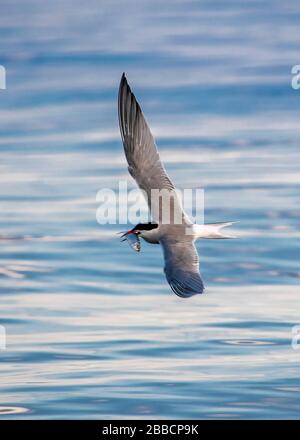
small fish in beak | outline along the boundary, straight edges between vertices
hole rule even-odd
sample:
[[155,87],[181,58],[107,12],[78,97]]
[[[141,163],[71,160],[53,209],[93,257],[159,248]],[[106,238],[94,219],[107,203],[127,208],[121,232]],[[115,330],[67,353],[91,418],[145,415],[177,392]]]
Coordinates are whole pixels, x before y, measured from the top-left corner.
[[128,240],[127,241],[132,249],[137,252],[140,252],[141,248],[141,245],[140,240],[137,233],[132,230],[130,230],[126,232],[121,236],[122,241]]

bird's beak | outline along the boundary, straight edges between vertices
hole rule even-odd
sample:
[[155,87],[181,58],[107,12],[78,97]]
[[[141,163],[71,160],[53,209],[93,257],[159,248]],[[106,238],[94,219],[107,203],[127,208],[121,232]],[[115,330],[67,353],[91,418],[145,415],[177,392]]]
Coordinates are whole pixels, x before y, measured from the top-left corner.
[[121,237],[120,237],[122,242],[126,240],[127,240],[130,246],[134,251],[139,252],[140,252],[141,246],[138,234],[136,234],[134,230],[129,230],[125,232],[121,232]]
[[126,240],[127,236],[130,234],[134,234],[134,230],[130,230],[126,231],[125,232],[123,231],[118,233],[118,234],[122,234],[120,238],[122,242]]

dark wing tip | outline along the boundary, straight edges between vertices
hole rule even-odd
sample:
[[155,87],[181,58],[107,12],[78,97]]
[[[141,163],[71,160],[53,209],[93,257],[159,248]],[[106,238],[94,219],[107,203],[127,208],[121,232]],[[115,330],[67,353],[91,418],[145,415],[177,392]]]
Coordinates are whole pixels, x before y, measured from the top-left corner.
[[[134,136],[135,134],[135,121],[137,117],[141,112],[140,107],[129,85],[124,71],[122,75],[119,88],[118,101],[118,113],[120,130],[123,143],[124,143],[127,135]],[[124,144],[125,148],[126,153],[126,147]]]
[[130,88],[129,83],[128,85],[128,80],[127,80],[125,72],[124,71],[121,77],[119,89],[119,93],[120,93],[122,89],[126,87],[129,91],[131,91]]
[[188,298],[195,295],[203,293],[205,289],[202,280],[200,276],[193,279],[193,276],[189,279],[185,276],[180,276],[180,274],[178,278],[171,278],[167,276],[167,280],[173,292],[178,296],[182,298]]
[[127,83],[127,79],[124,71],[121,77],[120,84],[120,85],[126,83]]
[[125,111],[126,113],[125,105],[129,92],[130,94],[130,90],[125,74],[125,72],[123,72],[120,82],[118,96],[118,114],[121,136],[124,144],[125,128],[125,117],[126,119]]
[[119,103],[120,101],[122,89],[125,87],[123,86],[128,86],[128,84],[125,74],[125,72],[123,72],[120,82],[119,89]]

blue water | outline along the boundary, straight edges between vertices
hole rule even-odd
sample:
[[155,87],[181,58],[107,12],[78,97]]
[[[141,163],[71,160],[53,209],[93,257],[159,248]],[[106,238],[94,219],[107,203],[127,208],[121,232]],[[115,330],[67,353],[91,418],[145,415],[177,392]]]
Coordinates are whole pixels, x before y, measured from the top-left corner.
[[[291,349],[292,326],[300,323],[299,259],[300,173],[300,131],[299,127],[300,92],[291,88],[291,67],[300,63],[299,5],[295,2],[269,1],[158,1],[65,0],[46,2],[30,0],[2,0],[0,19],[1,63],[7,70],[7,90],[0,90],[0,324],[6,328],[7,350],[0,350],[0,418],[125,418],[300,418],[300,350]],[[117,188],[119,179],[127,179],[129,188],[136,187],[127,172],[118,129],[116,99],[119,80],[124,70],[140,102],[155,136],[168,172],[179,188],[205,187],[205,222],[240,220],[234,229],[240,240],[204,241],[197,243],[207,293],[184,301],[171,293],[163,275],[161,248],[143,243],[141,255],[133,253],[126,243],[120,243],[115,233],[125,225],[99,225],[96,220],[96,195],[100,188]]]

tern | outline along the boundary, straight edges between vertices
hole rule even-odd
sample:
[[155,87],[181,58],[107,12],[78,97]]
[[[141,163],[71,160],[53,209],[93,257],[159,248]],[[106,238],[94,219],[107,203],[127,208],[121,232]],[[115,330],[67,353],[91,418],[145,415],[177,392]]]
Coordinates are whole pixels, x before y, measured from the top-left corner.
[[[199,225],[192,223],[183,209],[173,184],[168,176],[160,158],[155,142],[140,106],[129,86],[124,72],[120,82],[118,101],[118,107],[119,125],[129,172],[145,195],[153,221],[149,223],[139,223],[121,236],[128,240],[135,251],[140,251],[140,237],[150,244],[160,244],[163,250],[165,264],[164,269],[166,278],[173,292],[180,297],[187,298],[204,292],[204,286],[199,269],[199,258],[195,244],[196,239],[216,239],[235,238],[234,236],[222,234],[222,229],[236,222],[231,222]],[[159,199],[153,197],[153,191],[167,191],[173,196],[169,198],[167,209]],[[168,223],[163,221],[164,209],[170,214]]]

